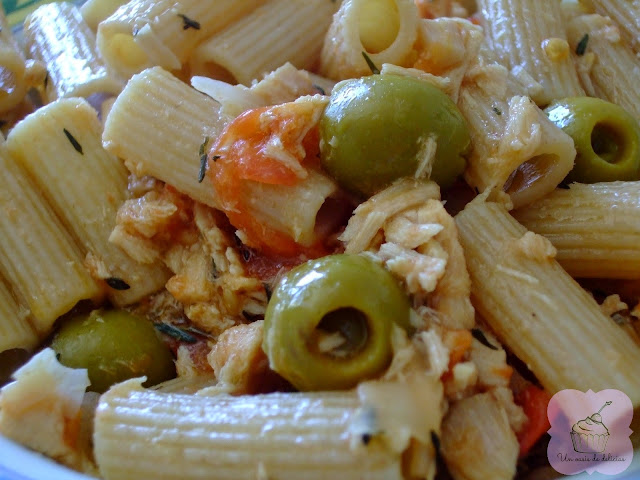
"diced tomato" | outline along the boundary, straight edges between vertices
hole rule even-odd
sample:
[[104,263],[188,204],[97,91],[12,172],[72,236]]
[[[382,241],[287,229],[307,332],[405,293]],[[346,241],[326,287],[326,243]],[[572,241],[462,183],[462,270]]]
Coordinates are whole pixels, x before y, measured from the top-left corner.
[[[261,219],[255,217],[246,201],[245,191],[251,187],[251,182],[288,186],[297,184],[305,174],[306,168],[317,165],[319,161],[319,134],[317,124],[317,105],[300,103],[291,103],[250,110],[242,114],[227,126],[210,150],[208,176],[212,181],[220,206],[233,226],[246,234],[252,247],[270,255],[289,257],[300,255],[315,257],[328,253],[321,245],[304,246],[299,244],[285,232],[278,231]],[[283,161],[272,154],[274,150],[287,155],[288,161]]]
[[515,402],[522,407],[527,418],[527,422],[521,430],[518,437],[520,448],[520,456],[526,455],[533,446],[550,428],[550,423],[547,414],[547,409],[551,396],[544,390],[532,384],[530,384],[516,395]]

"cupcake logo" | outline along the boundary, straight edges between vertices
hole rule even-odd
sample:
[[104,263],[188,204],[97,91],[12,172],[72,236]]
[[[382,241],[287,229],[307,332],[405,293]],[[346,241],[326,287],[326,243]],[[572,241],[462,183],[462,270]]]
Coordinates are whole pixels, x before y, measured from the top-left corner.
[[609,431],[602,420],[601,412],[607,406],[612,404],[612,401],[607,401],[597,412],[574,424],[570,433],[574,451],[578,453],[601,453],[605,451],[607,442],[610,435]]
[[633,448],[629,437],[632,432],[630,426],[633,415],[633,407],[628,395],[618,390],[608,389],[596,393],[592,391],[564,390],[555,394],[549,403],[547,411],[551,427],[548,432],[551,436],[547,452],[549,462],[554,469],[565,475],[572,475],[584,472],[591,474],[595,472],[608,475],[616,475],[627,469],[632,462]]

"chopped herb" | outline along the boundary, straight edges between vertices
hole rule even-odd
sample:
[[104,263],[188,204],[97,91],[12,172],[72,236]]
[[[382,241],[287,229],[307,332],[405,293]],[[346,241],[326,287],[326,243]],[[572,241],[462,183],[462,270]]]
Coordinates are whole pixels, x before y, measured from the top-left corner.
[[502,111],[496,107],[493,107],[493,111],[498,115],[502,115]]
[[200,162],[200,168],[199,172],[198,181],[200,184],[204,179],[205,175],[207,166],[207,155],[205,151],[207,145],[209,141],[209,137],[207,136],[202,143],[199,148]]
[[361,437],[362,443],[366,446],[369,444],[372,438],[372,435],[368,433],[364,433],[366,434],[362,434]]
[[487,339],[483,332],[479,329],[472,329],[471,332],[473,337],[477,340],[482,344],[492,350],[498,350],[498,347],[495,346],[490,343]]
[[197,342],[197,338],[194,336],[179,328],[169,324],[158,322],[159,323],[154,323],[154,327],[160,332],[178,340],[182,342],[189,343],[193,344]]
[[59,362],[61,359],[61,355],[60,353],[56,353],[56,360]]
[[185,15],[183,14],[179,14],[177,15],[183,19],[183,30],[188,30],[186,29],[192,28],[196,30],[200,30],[200,23],[196,21],[191,19]]
[[83,154],[82,146],[79,143],[71,133],[65,128],[64,127],[63,131],[75,150],[81,154]]
[[212,158],[212,159],[214,162],[214,163],[219,159],[222,157],[219,155],[214,155]]
[[581,39],[578,43],[576,47],[575,52],[578,56],[583,56],[586,51],[587,46],[589,38],[589,34],[587,32]]
[[431,435],[431,439],[435,450],[436,456],[440,456],[441,444],[438,434],[435,431],[431,430],[430,435]]
[[217,268],[217,266],[214,259],[212,257],[211,266],[212,264],[212,268],[211,270],[213,279],[217,279],[219,276],[219,272]]
[[479,195],[480,193],[479,189],[477,188],[479,187],[474,187],[475,193]]
[[108,277],[110,278],[105,279],[105,281],[109,287],[115,290],[123,291],[126,290],[130,289],[130,285],[120,278],[116,277]]
[[313,83],[313,87],[321,93],[319,94],[326,95],[326,93],[324,89],[318,85],[314,84]]
[[47,89],[49,81],[49,73],[48,70],[44,79],[44,88]]
[[362,51],[362,55],[373,74],[380,74],[380,71],[373,62],[366,52]]
[[252,256],[251,251],[245,248],[245,249],[242,250],[242,254],[245,261],[246,262],[248,262],[251,258]]
[[266,283],[263,283],[263,286],[266,294],[267,300],[270,300],[273,292],[272,293],[272,289],[270,285]]
[[213,338],[213,336],[212,335],[197,328],[192,326],[188,326],[183,329],[184,331],[197,335],[208,338]]

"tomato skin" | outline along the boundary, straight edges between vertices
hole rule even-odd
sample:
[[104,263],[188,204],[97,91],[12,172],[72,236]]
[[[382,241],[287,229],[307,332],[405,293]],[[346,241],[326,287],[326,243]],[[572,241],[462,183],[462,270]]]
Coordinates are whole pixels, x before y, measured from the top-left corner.
[[536,442],[551,428],[547,413],[547,409],[551,396],[544,390],[532,384],[519,392],[515,398],[515,402],[523,408],[524,412],[528,419],[518,435],[518,439],[520,447],[520,456],[526,455]]
[[[288,233],[277,230],[253,214],[245,192],[252,187],[253,182],[283,186],[283,195],[286,195],[286,187],[295,185],[305,177],[309,168],[316,168],[319,163],[319,136],[317,124],[321,111],[317,104],[295,102],[269,107],[262,107],[245,112],[230,123],[210,149],[208,156],[209,167],[206,173],[213,185],[221,209],[225,212],[231,224],[245,234],[249,246],[268,255],[286,257],[302,255],[309,258],[315,258],[328,253],[321,240],[310,246],[297,243]],[[279,155],[287,156],[283,162]]]

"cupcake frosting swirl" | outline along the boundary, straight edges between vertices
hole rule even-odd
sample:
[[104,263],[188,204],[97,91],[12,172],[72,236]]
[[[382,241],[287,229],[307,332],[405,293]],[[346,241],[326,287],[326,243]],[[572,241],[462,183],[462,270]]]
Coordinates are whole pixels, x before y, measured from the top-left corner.
[[602,422],[597,420],[590,416],[584,419],[577,422],[573,425],[572,430],[573,431],[579,434],[591,434],[595,435],[610,434],[607,428]]

